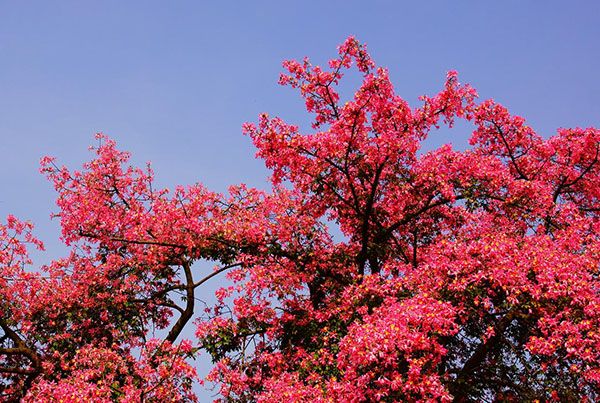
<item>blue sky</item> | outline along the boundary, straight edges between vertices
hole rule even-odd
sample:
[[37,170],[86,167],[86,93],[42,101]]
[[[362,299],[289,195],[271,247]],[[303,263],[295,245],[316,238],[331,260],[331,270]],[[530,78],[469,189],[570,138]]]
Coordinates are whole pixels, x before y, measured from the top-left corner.
[[[350,34],[365,42],[377,63],[388,67],[397,92],[414,105],[420,94],[433,94],[442,87],[446,70],[457,69],[463,82],[470,82],[484,99],[492,97],[526,119],[543,136],[553,135],[557,127],[600,126],[600,2],[590,1],[324,1],[285,2],[281,1],[3,1],[0,5],[0,218],[9,213],[34,221],[49,250],[42,261],[61,255],[57,222],[49,220],[54,198],[52,188],[38,172],[39,157],[49,154],[74,168],[91,156],[86,150],[99,130],[116,139],[122,149],[130,150],[137,165],[151,160],[161,186],[202,182],[212,189],[222,191],[230,184],[241,183],[264,187],[266,174],[261,161],[256,161],[250,140],[241,135],[240,126],[265,111],[305,126],[307,119],[300,99],[294,91],[276,85],[283,59],[308,57],[321,64],[334,55],[336,47]],[[434,134],[429,146],[450,142],[460,147],[468,137],[468,126]]]

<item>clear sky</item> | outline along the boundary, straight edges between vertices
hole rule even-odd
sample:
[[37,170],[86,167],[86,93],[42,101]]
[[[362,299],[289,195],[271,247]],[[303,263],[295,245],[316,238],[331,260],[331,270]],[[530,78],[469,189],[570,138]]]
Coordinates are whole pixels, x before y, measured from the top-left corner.
[[[276,85],[283,59],[308,57],[321,64],[334,55],[336,47],[350,34],[365,42],[377,63],[388,67],[397,92],[415,106],[418,95],[433,94],[442,87],[446,70],[458,69],[461,81],[472,83],[483,99],[492,97],[507,106],[512,113],[523,116],[542,136],[552,135],[558,127],[600,126],[600,1],[585,1],[309,1],[34,1],[0,0],[0,218],[9,213],[36,222],[38,235],[46,242],[49,251],[42,261],[61,255],[57,223],[49,219],[55,197],[50,186],[38,172],[38,158],[49,153],[73,168],[91,156],[86,150],[99,130],[116,139],[122,149],[132,151],[135,164],[152,161],[161,186],[202,182],[212,189],[222,191],[235,182],[264,187],[266,174],[261,161],[256,161],[250,140],[240,134],[241,123],[255,120],[261,111],[281,116],[292,123],[306,124],[301,101],[294,91]],[[430,144],[451,142],[460,148],[469,136],[467,127],[439,132]]]

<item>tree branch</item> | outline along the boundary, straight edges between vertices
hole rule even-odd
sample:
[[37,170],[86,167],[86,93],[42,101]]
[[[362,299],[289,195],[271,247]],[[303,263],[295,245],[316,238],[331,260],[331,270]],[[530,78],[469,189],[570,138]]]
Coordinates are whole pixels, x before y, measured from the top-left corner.
[[177,338],[194,313],[195,299],[194,291],[195,289],[193,276],[191,270],[190,262],[185,261],[181,264],[184,270],[186,281],[185,294],[186,300],[186,305],[181,315],[169,332],[165,340],[169,341],[170,343],[174,343]]

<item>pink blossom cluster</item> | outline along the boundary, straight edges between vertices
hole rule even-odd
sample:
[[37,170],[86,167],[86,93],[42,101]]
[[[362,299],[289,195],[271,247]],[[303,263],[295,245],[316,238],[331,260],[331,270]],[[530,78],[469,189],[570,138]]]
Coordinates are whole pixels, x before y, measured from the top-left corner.
[[[215,363],[207,379],[217,387],[220,401],[296,402],[447,401],[596,401],[600,394],[600,129],[561,129],[553,136],[541,137],[519,117],[492,100],[479,100],[474,88],[460,82],[456,72],[449,72],[439,94],[421,97],[421,106],[413,107],[396,94],[387,70],[374,64],[365,46],[351,36],[325,68],[308,61],[286,61],[280,83],[298,89],[313,120],[311,133],[301,133],[299,127],[265,114],[243,127],[273,176],[270,191],[232,185],[224,195],[196,185],[157,189],[152,169],[130,167],[128,155],[106,136],[99,133],[93,159],[77,171],[58,166],[53,158],[42,159],[42,171],[55,186],[63,241],[72,248],[70,254],[37,272],[29,270],[27,247],[44,247],[31,234],[32,226],[11,216],[0,227],[0,398],[27,401],[196,401],[192,386],[198,381],[192,361],[201,350]],[[472,126],[469,149],[459,152],[449,144],[422,153],[422,141],[460,120]],[[199,305],[204,283],[222,275],[228,283],[217,292],[214,306]],[[340,85],[351,68],[358,71],[362,83],[346,102]],[[181,340],[183,329],[196,326],[194,340]]]

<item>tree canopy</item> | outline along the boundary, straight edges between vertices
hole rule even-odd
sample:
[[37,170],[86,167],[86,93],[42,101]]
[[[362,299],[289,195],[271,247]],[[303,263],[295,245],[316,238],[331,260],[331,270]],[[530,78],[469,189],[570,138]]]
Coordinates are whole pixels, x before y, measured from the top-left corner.
[[[192,359],[199,354],[210,354],[214,367],[207,379],[217,384],[222,401],[258,402],[399,401],[597,400],[600,389],[600,129],[561,129],[552,137],[541,137],[523,120],[492,100],[480,101],[473,87],[459,82],[456,71],[449,72],[442,90],[436,96],[423,96],[415,109],[395,93],[386,69],[376,66],[363,45],[350,36],[325,68],[308,61],[286,61],[279,83],[298,89],[313,120],[310,134],[267,113],[242,128],[271,172],[272,189],[265,191],[238,185],[221,195],[198,184],[167,189],[155,188],[152,168],[129,167],[129,154],[118,149],[114,141],[99,133],[94,158],[79,171],[59,166],[52,157],[43,157],[41,170],[55,186],[63,241],[72,248],[70,254],[37,271],[29,271],[28,247],[44,247],[32,234],[32,225],[10,216],[0,227],[0,397],[9,401],[196,401],[192,385],[198,380]],[[431,130],[465,120],[473,126],[469,149],[460,152],[447,145],[427,152],[420,149]],[[227,277],[229,284],[217,292],[217,304],[205,308],[196,302],[204,283],[217,275]],[[350,99],[343,100],[338,87],[348,69],[356,69],[363,80]],[[181,339],[185,327],[194,327],[194,339]],[[195,262],[211,262],[215,269],[208,272]]]

